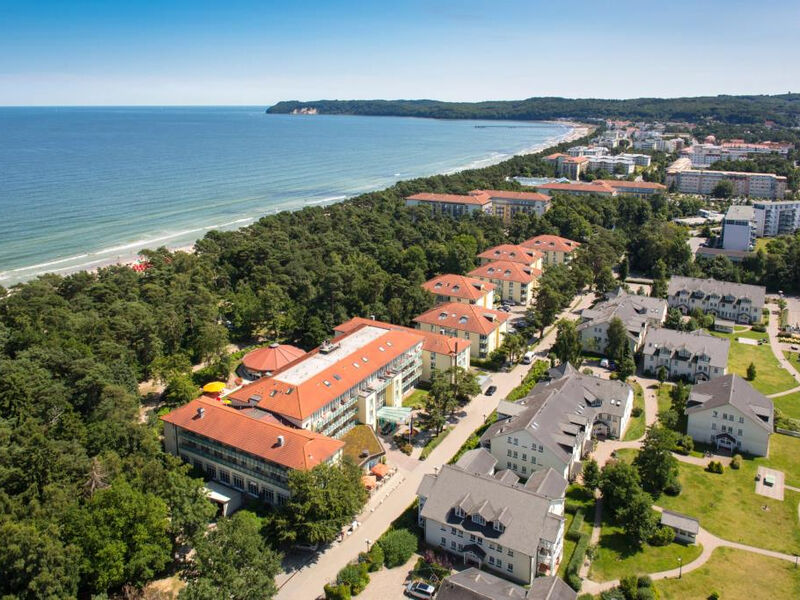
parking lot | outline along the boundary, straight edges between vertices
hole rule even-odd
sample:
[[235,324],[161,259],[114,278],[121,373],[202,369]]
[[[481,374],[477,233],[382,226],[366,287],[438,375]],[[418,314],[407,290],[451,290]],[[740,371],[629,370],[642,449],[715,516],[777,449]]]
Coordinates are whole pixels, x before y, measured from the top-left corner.
[[[758,469],[757,479],[755,483],[755,493],[777,500],[783,501],[784,497],[784,472],[760,466]],[[765,481],[767,477],[774,479],[774,485],[767,485]]]

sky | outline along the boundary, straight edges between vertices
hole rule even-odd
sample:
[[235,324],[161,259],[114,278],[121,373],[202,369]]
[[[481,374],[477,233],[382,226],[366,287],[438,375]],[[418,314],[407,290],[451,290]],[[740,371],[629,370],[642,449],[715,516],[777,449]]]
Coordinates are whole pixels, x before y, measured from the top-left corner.
[[800,92],[800,1],[796,0],[576,0],[543,2],[539,0],[374,0],[368,1],[176,0],[0,0],[0,105],[269,105],[281,100],[392,98],[427,98],[460,101],[548,96],[616,98]]

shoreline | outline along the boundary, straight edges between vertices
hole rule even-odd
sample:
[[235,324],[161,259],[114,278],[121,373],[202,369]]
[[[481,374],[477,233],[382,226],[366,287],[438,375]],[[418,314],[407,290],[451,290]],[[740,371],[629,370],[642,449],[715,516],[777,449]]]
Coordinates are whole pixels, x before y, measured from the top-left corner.
[[[382,187],[369,190],[363,190],[354,195],[333,197],[329,200],[310,202],[305,201],[299,205],[262,213],[256,216],[240,218],[220,225],[198,228],[199,237],[187,244],[186,240],[160,244],[158,239],[121,243],[119,247],[86,252],[77,256],[58,258],[36,265],[18,267],[1,273],[0,284],[9,287],[30,281],[46,274],[65,276],[80,272],[96,273],[99,269],[117,265],[132,267],[142,262],[141,250],[152,249],[164,246],[171,252],[181,252],[194,253],[195,243],[211,230],[224,231],[241,229],[266,216],[282,212],[301,210],[310,206],[322,206],[339,203],[361,194],[386,189]],[[566,133],[512,153],[476,159],[467,164],[446,171],[413,177],[410,179],[440,175],[449,175],[463,171],[482,168],[498,164],[515,156],[524,156],[538,153],[549,147],[578,139],[587,135],[595,128],[590,124],[569,121],[539,121],[545,123],[569,127]],[[82,258],[94,258],[88,262],[60,267],[55,266]],[[101,256],[117,250],[126,250],[135,248],[135,252],[124,252],[111,256]],[[24,271],[32,272],[12,278],[12,274]],[[385,187],[390,187],[406,179],[399,179]],[[177,232],[169,238],[182,236],[183,232]],[[39,270],[39,267],[48,267],[52,265],[57,268]]]

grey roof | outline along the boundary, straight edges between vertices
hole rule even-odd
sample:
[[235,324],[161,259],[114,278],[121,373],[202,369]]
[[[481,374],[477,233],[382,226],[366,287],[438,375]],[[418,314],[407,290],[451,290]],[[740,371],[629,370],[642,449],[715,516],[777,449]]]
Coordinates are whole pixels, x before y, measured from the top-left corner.
[[720,281],[713,279],[707,279],[678,276],[673,276],[669,282],[668,291],[668,296],[674,296],[680,291],[686,291],[690,292],[699,291],[706,295],[715,294],[721,297],[726,295],[730,295],[736,298],[749,298],[751,302],[757,306],[762,306],[765,301],[765,287],[731,282]]
[[646,334],[642,350],[643,354],[647,355],[661,353],[668,353],[670,357],[679,352],[686,352],[689,356],[688,360],[696,363],[700,356],[707,356],[711,366],[726,369],[730,344],[730,339],[712,336],[700,330],[689,332],[684,332],[663,328],[651,328]]
[[538,577],[534,579],[528,590],[494,575],[475,568],[470,568],[450,576],[443,581],[436,596],[436,600],[576,600],[577,594],[565,582],[557,577]]
[[734,407],[761,427],[771,433],[773,429],[774,406],[771,400],[753,388],[746,380],[735,374],[727,374],[693,386],[684,412],[688,415],[711,409],[730,405]]
[[552,469],[536,471],[526,482],[524,487],[548,498],[560,498],[564,497],[568,483],[564,478]]
[[699,532],[699,521],[692,517],[679,513],[667,510],[663,510],[660,522],[663,525],[676,528],[696,534]]
[[[437,475],[426,475],[418,490],[418,495],[426,498],[420,516],[436,522],[460,526],[470,532],[475,532],[508,548],[534,557],[541,539],[555,543],[563,529],[564,517],[551,512],[552,500],[516,483],[506,483],[492,476],[466,472],[454,465],[443,465]],[[470,518],[474,514],[480,514],[486,522],[485,526],[476,523]],[[466,513],[466,517],[458,517],[454,511],[457,506]],[[502,531],[496,530],[493,524],[496,520],[505,525]]]
[[579,331],[600,323],[610,322],[615,317],[621,319],[628,331],[637,334],[645,325],[663,322],[666,316],[668,304],[666,300],[630,294],[621,290],[614,294],[609,295],[608,299],[590,308],[584,309],[581,314],[582,321],[577,327]]
[[725,215],[725,220],[745,220],[752,221],[755,217],[755,211],[753,206],[741,205],[731,205],[728,209]]
[[481,448],[477,448],[466,452],[462,455],[456,463],[456,466],[468,472],[483,474],[493,474],[497,461],[492,454]]
[[[481,438],[481,442],[487,442],[498,436],[506,435],[526,429],[541,443],[567,463],[571,458],[574,446],[581,441],[577,439],[594,421],[597,414],[602,412],[618,416],[624,415],[628,398],[632,396],[631,387],[622,382],[607,380],[578,372],[568,362],[548,372],[552,380],[538,383],[527,396],[516,404],[525,408],[514,416],[497,422],[490,426]],[[498,413],[506,413],[507,402],[498,407]]]

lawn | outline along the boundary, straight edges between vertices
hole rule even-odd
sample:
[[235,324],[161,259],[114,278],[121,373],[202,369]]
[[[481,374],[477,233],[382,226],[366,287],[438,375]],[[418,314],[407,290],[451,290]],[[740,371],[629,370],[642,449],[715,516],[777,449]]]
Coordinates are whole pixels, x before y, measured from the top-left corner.
[[413,393],[406,397],[403,401],[403,407],[409,407],[413,409],[420,409],[424,408],[425,402],[429,394],[428,390],[416,389]]
[[623,439],[625,441],[630,441],[638,439],[644,435],[646,426],[645,417],[645,413],[644,394],[641,385],[637,383],[633,383],[634,395],[634,401],[633,408],[639,408],[641,412],[638,417],[631,416],[628,426]]
[[665,383],[660,385],[657,394],[657,399],[658,413],[664,412],[670,409],[672,405],[671,392],[672,384]]
[[796,370],[800,371],[800,353],[793,351],[788,350],[784,352],[785,357],[792,365]]
[[745,459],[740,470],[725,469],[722,475],[708,473],[701,467],[680,462],[679,479],[683,487],[682,493],[676,497],[662,495],[656,502],[661,506],[698,518],[702,527],[719,536],[729,540],[787,553],[800,552],[800,533],[797,510],[800,494],[786,490],[784,501],[773,500],[754,493],[754,479],[758,465],[765,465],[784,470],[789,485],[800,483],[800,465],[796,461],[800,448],[800,439],[774,434],[771,439],[770,458]]
[[776,408],[780,409],[785,417],[800,419],[800,392],[794,392],[794,393],[783,396],[772,398],[773,403]]
[[[569,539],[565,535],[563,543],[563,554],[561,562],[558,569],[558,576],[563,578],[566,572],[566,569],[574,552],[577,542]],[[593,506],[589,512],[585,512],[585,519],[580,529],[581,533],[591,533],[591,524],[594,518],[594,511]],[[565,513],[566,518],[564,531],[568,531],[574,519],[574,514]]]
[[800,598],[800,569],[796,569],[792,563],[730,548],[719,548],[714,551],[706,564],[678,579],[657,580],[653,585],[660,593],[661,600],[706,600],[713,591],[717,591],[722,599],[745,598],[753,600],[765,598]]
[[660,547],[645,545],[640,549],[632,545],[624,534],[621,527],[604,523],[601,530],[601,535],[594,558],[591,564],[590,579],[600,582],[616,579],[626,575],[652,573],[669,570],[678,566],[678,558],[682,558],[684,565],[696,559],[702,551],[702,546],[674,543]]
[[712,335],[727,338],[731,340],[728,363],[728,371],[746,377],[748,367],[751,362],[755,364],[757,375],[752,384],[755,388],[766,395],[787,390],[797,385],[796,381],[786,370],[781,367],[773,353],[769,344],[753,346],[736,342],[736,337],[745,337],[755,339],[767,339],[767,334],[749,331],[730,334],[724,334],[714,331]]

